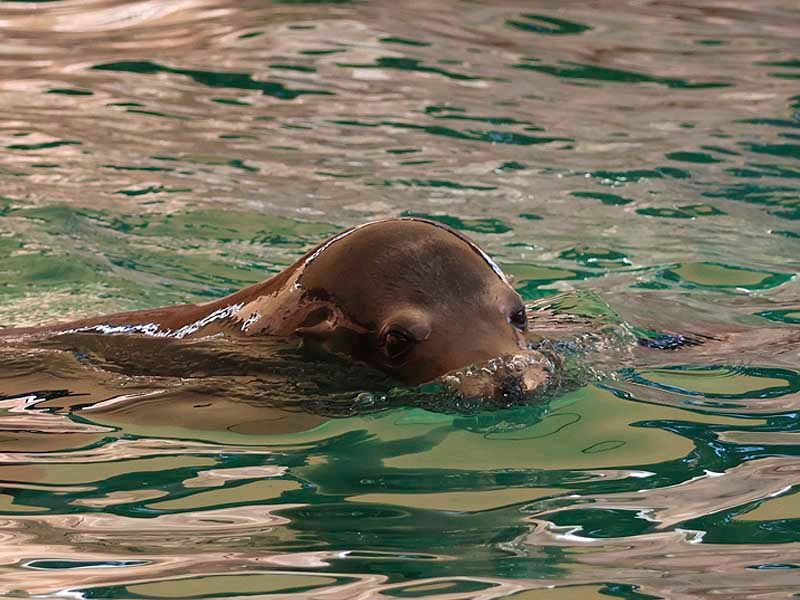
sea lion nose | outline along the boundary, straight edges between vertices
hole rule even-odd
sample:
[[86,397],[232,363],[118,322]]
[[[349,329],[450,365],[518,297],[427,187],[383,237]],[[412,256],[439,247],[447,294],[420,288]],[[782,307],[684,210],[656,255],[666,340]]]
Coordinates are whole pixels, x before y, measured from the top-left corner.
[[526,393],[533,390],[526,389],[524,382],[523,377],[519,376],[511,376],[499,381],[495,395],[495,400],[502,405],[509,405],[519,403],[525,400]]

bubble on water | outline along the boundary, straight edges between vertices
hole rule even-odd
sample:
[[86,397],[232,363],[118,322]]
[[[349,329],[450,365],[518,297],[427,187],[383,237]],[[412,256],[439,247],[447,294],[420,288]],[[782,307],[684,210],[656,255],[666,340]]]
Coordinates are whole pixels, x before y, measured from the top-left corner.
[[361,407],[367,408],[374,405],[376,401],[375,397],[372,393],[368,392],[361,392],[356,396],[355,401],[356,404]]

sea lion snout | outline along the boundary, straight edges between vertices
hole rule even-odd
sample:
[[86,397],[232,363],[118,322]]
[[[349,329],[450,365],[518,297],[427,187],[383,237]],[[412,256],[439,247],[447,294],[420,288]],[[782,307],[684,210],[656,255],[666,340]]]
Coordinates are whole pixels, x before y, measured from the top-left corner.
[[528,401],[533,394],[540,395],[552,384],[556,366],[550,359],[535,351],[529,351],[524,353],[504,356],[492,359],[482,364],[474,365],[447,374],[441,377],[441,381],[448,390],[471,401],[477,401],[484,405],[509,406]]

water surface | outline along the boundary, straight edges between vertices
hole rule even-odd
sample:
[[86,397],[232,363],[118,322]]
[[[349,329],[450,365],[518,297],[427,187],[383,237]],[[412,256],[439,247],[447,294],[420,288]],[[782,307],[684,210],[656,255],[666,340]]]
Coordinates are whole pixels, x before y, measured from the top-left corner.
[[[0,353],[0,593],[8,597],[135,598],[268,597],[295,598],[787,598],[800,591],[800,297],[796,277],[800,264],[800,13],[795,2],[580,2],[156,1],[60,0],[48,2],[0,1],[0,146],[0,327],[217,298],[277,272],[340,228],[386,216],[419,215],[441,220],[475,238],[514,278],[514,285],[530,303],[554,303],[596,325],[651,339],[670,331],[705,340],[700,346],[658,351],[621,345],[605,361],[601,344],[588,359],[603,377],[541,405],[470,414],[412,406],[407,392],[271,348],[268,360],[251,347],[244,363],[232,346],[210,374],[206,347],[142,349],[132,341],[107,362],[97,360],[97,345],[72,353],[56,347],[3,349]],[[354,397],[357,410],[336,412],[327,400]]]

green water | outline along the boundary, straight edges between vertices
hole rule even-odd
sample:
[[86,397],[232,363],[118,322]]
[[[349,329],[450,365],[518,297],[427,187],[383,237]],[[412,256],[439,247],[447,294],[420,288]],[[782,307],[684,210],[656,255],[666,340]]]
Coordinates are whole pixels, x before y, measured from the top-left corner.
[[[51,2],[0,2],[0,107],[0,327],[213,299],[269,277],[343,227],[386,216],[417,215],[442,221],[472,236],[514,279],[514,285],[530,303],[553,303],[591,329],[616,328],[649,337],[672,331],[706,341],[683,349],[645,351],[624,340],[595,345],[573,360],[596,368],[600,378],[540,405],[466,415],[411,401],[418,390],[390,390],[334,365],[301,362],[281,350],[129,345],[117,348],[116,365],[54,348],[0,348],[0,595],[7,597],[136,598],[278,597],[283,598],[781,598],[800,591],[800,179],[800,15],[794,2],[661,3],[497,2],[141,2],[56,0]],[[327,400],[355,397],[349,418],[331,418]]]

